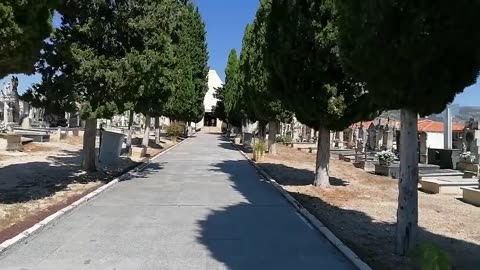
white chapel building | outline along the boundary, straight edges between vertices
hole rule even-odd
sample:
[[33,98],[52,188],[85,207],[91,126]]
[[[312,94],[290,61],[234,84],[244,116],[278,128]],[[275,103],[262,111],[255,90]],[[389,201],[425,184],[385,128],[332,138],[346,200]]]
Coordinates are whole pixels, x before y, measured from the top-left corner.
[[221,132],[223,123],[221,120],[214,117],[212,109],[216,104],[218,100],[214,96],[216,89],[223,86],[223,82],[215,70],[210,70],[208,76],[208,91],[205,96],[204,100],[205,116],[200,122],[196,123],[196,129],[205,132]]

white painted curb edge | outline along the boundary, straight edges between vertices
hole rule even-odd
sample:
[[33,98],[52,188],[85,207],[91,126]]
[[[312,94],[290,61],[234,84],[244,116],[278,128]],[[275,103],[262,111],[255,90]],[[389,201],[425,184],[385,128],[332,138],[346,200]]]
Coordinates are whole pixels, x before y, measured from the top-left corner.
[[14,237],[10,239],[6,240],[0,244],[0,254],[4,252],[9,248],[20,241],[36,232],[43,227],[67,213],[86,202],[94,198],[98,195],[107,190],[111,187],[119,182],[134,176],[134,174],[143,170],[154,160],[172,150],[186,141],[190,137],[187,137],[182,141],[174,145],[160,153],[150,158],[131,170],[118,177],[114,179],[108,183],[99,187],[95,190],[91,192],[69,205],[54,213],[20,233]]
[[352,264],[360,270],[371,270],[373,269],[364,262],[348,247],[337,237],[322,223],[313,215],[306,209],[294,198],[274,179],[258,165],[246,154],[233,143],[229,140],[234,146],[255,168],[261,175],[265,177],[267,181],[271,183],[277,191],[279,191],[296,210],[307,219],[309,223],[313,226],[331,242]]

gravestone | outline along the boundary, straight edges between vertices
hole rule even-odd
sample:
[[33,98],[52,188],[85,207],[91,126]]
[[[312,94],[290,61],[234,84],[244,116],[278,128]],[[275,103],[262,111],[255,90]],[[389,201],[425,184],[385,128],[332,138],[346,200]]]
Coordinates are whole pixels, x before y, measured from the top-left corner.
[[21,125],[23,129],[24,128],[28,128],[27,129],[32,127],[32,119],[28,117],[25,117],[22,121]]
[[21,140],[21,135],[13,133],[5,133],[7,134],[2,134],[2,136],[6,141],[6,150],[9,151],[23,151],[23,146]]
[[428,148],[428,155],[427,153],[428,160],[428,164],[434,164],[439,165],[441,169],[456,169],[461,170],[463,169],[458,167],[458,166],[460,159],[460,155],[462,151],[463,150],[457,149],[442,149]]
[[387,125],[384,130],[383,135],[383,149],[390,151],[393,149],[393,130]]
[[383,139],[384,127],[379,124],[376,128],[376,133],[375,140],[376,138],[375,145],[376,146],[374,150],[380,150],[382,148],[383,144]]
[[376,132],[375,127],[372,123],[367,130],[368,136],[368,149],[370,150],[374,150],[377,148],[376,143]]
[[419,159],[420,163],[425,164],[427,163],[428,159],[428,155],[427,138],[428,134],[424,132],[420,132],[418,136],[419,150],[419,155],[420,155]]
[[138,159],[143,158],[146,156],[147,152],[147,148],[143,146],[131,146],[129,150],[129,156],[134,159]]

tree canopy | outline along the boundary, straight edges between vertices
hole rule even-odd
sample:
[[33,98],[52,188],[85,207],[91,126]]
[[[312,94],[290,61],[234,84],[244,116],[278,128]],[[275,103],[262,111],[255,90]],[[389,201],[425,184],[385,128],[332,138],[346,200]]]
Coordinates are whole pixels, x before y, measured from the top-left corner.
[[313,128],[317,128],[321,125],[334,130],[342,130],[354,122],[371,118],[377,113],[376,107],[371,104],[363,85],[351,79],[343,70],[338,54],[337,39],[338,31],[336,22],[337,18],[337,13],[332,1],[318,1],[280,0],[271,2],[271,12],[269,16],[266,35],[267,39],[267,45],[264,52],[267,56],[266,64],[276,85],[271,87],[272,92],[282,100],[286,106],[294,112],[297,119]]
[[393,109],[407,108],[424,115],[443,111],[447,103],[452,102],[456,94],[463,91],[465,87],[474,83],[479,75],[480,57],[480,36],[477,27],[480,1],[456,1],[454,5],[448,2],[426,1],[369,0],[363,1],[337,0],[341,16],[339,22],[341,55],[344,66],[354,77],[366,82],[369,90],[377,101]]
[[52,22],[53,10],[57,3],[57,0],[3,0],[0,5],[0,79],[11,73],[20,73],[31,74],[35,71],[34,66],[42,46],[42,41],[48,37],[52,31]]
[[62,25],[45,44],[38,66],[38,71],[42,76],[42,82],[27,92],[27,98],[33,99],[45,107],[51,107],[56,111],[63,109],[74,103],[81,105],[81,117],[87,120],[84,139],[85,169],[89,171],[95,171],[95,133],[90,130],[96,128],[96,118],[110,118],[115,114],[131,108],[148,115],[161,113],[164,104],[175,87],[176,75],[179,66],[175,54],[175,35],[182,15],[181,4],[175,0],[158,1],[150,0],[135,1],[127,0],[111,0],[107,1],[95,0],[64,0],[58,9],[62,16]]
[[175,54],[179,67],[175,73],[175,90],[167,101],[165,114],[173,119],[189,122],[198,122],[203,118],[204,112],[204,98],[208,90],[208,54],[206,42],[206,30],[198,9],[193,6],[193,4],[186,1],[183,5],[183,12],[179,27],[176,33],[175,46]]
[[242,86],[244,90],[245,101],[251,109],[255,119],[266,122],[274,120],[283,121],[291,117],[291,113],[285,109],[281,101],[271,94],[275,90],[270,88],[277,86],[271,80],[270,70],[266,69],[264,65],[266,48],[266,42],[267,20],[270,12],[271,0],[261,0],[259,9],[256,14],[254,22],[247,29],[245,33],[239,69],[241,74],[239,79],[242,81]]
[[447,2],[421,1],[373,0],[358,1],[338,0],[337,5],[340,14],[339,23],[339,37],[341,59],[346,70],[354,77],[365,82],[373,99],[383,106],[393,109],[401,109],[400,165],[399,192],[397,213],[396,252],[402,256],[417,245],[418,209],[418,195],[417,114],[426,115],[444,110],[447,104],[453,101],[455,95],[476,81],[480,70],[480,32],[477,28],[480,1],[456,1],[454,5]]
[[330,130],[342,130],[357,121],[371,119],[378,113],[378,109],[370,100],[363,84],[354,80],[344,72],[339,56],[337,42],[338,33],[337,20],[338,16],[333,1],[297,0],[281,0],[269,1],[265,0],[261,3],[272,10],[268,15],[265,35],[266,39],[266,45],[263,51],[265,58],[264,65],[272,77],[270,90],[273,95],[279,98],[286,107],[295,113],[296,118],[301,122],[319,131],[315,185],[322,186],[329,186],[328,168],[329,164]]
[[225,75],[224,94],[224,98],[226,117],[231,124],[238,127],[242,126],[242,119],[246,117],[245,106],[244,93],[242,87],[241,89],[240,80],[241,76],[239,68],[239,61],[236,49],[232,49],[229,54],[228,59],[227,65],[225,71]]

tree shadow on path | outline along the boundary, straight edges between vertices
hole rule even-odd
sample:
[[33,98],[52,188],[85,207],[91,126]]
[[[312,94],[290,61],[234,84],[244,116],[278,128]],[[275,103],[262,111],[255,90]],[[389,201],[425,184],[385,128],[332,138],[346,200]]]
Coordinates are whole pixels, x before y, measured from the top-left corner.
[[[273,186],[257,173],[246,159],[223,161],[213,165],[212,171],[217,175],[228,175],[230,190],[224,192],[216,202],[227,207],[212,209],[205,220],[197,221],[200,228],[198,241],[208,248],[214,260],[207,262],[206,269],[227,269],[238,270],[273,269],[277,270],[288,269],[354,269],[352,265],[326,240],[302,221],[288,203]],[[218,185],[223,183],[212,183],[212,187]]]
[[[296,222],[285,211],[283,203],[287,203],[276,190],[259,175],[252,172],[253,168],[246,160],[231,160],[214,164],[213,172],[227,174],[234,193],[239,193],[244,201],[227,204],[227,207],[212,210],[206,219],[198,222],[200,228],[198,241],[207,247],[215,261],[207,262],[207,269],[229,269],[233,270],[254,269],[341,269],[343,265],[336,264],[339,252],[330,252],[328,240],[321,241],[316,237],[312,237],[312,230],[304,224]],[[300,203],[319,219],[350,248],[375,269],[418,269],[417,265],[408,257],[401,257],[394,254],[395,223],[383,222],[374,219],[366,213],[351,209],[345,209],[332,205],[318,197],[313,197],[305,194],[291,193]],[[419,241],[434,243],[449,253],[454,269],[477,269],[480,264],[480,246],[460,239],[454,239],[428,231],[424,228],[419,228]],[[219,194],[219,201],[229,197],[229,194]]]
[[139,165],[139,163],[122,156],[117,166],[104,166],[100,165],[100,171],[93,173],[87,173],[82,170],[81,165],[82,157],[81,150],[78,151],[64,151],[59,155],[49,156],[46,161],[35,161],[8,165],[0,168],[0,204],[11,204],[25,202],[32,200],[37,200],[51,196],[57,192],[66,188],[73,183],[86,183],[100,181],[106,183]]

